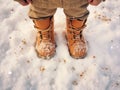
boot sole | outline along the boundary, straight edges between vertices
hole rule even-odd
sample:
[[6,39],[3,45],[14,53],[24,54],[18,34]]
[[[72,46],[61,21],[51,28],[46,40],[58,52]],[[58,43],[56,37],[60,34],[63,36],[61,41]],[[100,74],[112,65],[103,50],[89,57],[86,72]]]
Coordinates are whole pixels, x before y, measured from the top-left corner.
[[[55,53],[51,55],[46,57],[44,56],[42,56],[37,53],[38,58],[44,59],[45,60],[49,60],[54,57],[56,52]],[[37,52],[37,51],[36,50],[36,52]]]
[[75,59],[84,59],[87,55],[86,53],[85,55],[80,57],[76,57],[71,55],[69,51],[70,56]]

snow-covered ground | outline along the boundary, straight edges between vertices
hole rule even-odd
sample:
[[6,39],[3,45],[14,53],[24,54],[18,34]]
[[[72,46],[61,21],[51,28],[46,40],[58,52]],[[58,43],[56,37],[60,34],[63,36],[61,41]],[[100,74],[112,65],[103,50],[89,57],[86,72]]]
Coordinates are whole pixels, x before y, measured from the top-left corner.
[[97,7],[93,6],[88,7],[90,14],[86,24],[88,24],[84,31],[84,35],[89,43],[88,46],[88,53],[86,58],[82,59],[78,59],[76,60],[69,56],[69,54],[64,34],[65,30],[65,16],[61,9],[58,9],[55,15],[55,28],[57,48],[56,49],[56,55],[50,60],[43,60],[37,57],[34,47],[36,32],[33,26],[33,22],[28,18],[27,13],[30,6],[23,7],[17,3],[12,0],[0,0],[0,90],[120,90],[120,10],[120,0],[106,0],[106,2],[102,3]]

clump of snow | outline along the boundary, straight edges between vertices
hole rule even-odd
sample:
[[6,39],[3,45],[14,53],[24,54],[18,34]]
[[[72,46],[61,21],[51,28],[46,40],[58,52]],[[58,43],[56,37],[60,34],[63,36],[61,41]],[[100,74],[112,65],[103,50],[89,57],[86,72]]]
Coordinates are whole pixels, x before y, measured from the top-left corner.
[[87,47],[85,43],[86,42],[81,41],[79,42],[75,42],[73,45],[74,49],[73,53],[74,55],[79,52],[81,51],[83,54],[87,52]]
[[120,66],[120,62],[119,57],[120,51],[120,14],[119,10],[120,10],[119,0],[107,0],[103,2],[97,7],[89,5],[88,9],[90,12],[87,22],[86,21],[87,26],[84,30],[84,35],[88,42],[88,54],[86,58],[77,60],[72,58],[69,54],[64,32],[65,32],[65,16],[62,9],[58,9],[55,15],[55,31],[56,35],[55,37],[57,46],[56,50],[56,54],[51,60],[47,61],[37,57],[34,47],[35,40],[36,34],[32,20],[29,19],[27,15],[28,7],[23,7],[17,3],[13,1],[9,0],[0,0],[0,57],[0,90],[120,90],[120,71],[119,73]]

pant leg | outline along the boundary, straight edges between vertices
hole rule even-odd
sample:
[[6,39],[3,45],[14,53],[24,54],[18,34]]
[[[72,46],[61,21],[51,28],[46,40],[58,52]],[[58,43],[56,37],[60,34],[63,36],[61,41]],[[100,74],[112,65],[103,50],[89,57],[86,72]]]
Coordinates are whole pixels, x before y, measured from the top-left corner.
[[63,4],[64,12],[66,15],[68,17],[72,19],[77,19],[75,18],[79,19],[78,18],[81,20],[83,20],[87,19],[88,15],[89,15],[89,11],[87,9],[88,4],[88,0],[63,0]]
[[55,14],[57,7],[57,2],[55,2],[59,0],[53,0],[55,1],[49,0],[33,0],[32,4],[30,5],[29,16],[30,18],[35,19],[39,19],[45,17],[53,16]]

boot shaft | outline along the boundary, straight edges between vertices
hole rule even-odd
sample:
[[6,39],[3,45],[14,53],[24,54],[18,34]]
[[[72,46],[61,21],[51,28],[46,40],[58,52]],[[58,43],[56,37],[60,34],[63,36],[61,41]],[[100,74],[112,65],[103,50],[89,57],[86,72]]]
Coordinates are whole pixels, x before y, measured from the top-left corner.
[[35,28],[41,29],[39,30],[44,30],[48,28],[50,26],[51,18],[44,18],[46,19],[34,20],[33,21],[35,25],[34,24]]
[[66,22],[67,20],[67,39],[72,43],[73,42],[74,44],[74,40],[78,38],[79,39],[83,38],[82,37],[82,35],[83,29],[84,29],[86,25],[85,24],[86,20],[80,21],[82,20],[78,20],[74,19],[76,20],[67,19]]
[[83,28],[81,27],[85,26],[85,24],[86,20],[80,20],[74,19],[76,20],[72,19],[74,20],[69,19],[65,20],[67,21],[67,27],[71,27],[76,29],[79,28]]
[[85,26],[85,19],[84,21],[78,20],[73,20],[67,19],[67,32],[66,37],[67,35],[68,46],[69,52],[72,57],[77,59],[85,57],[87,50],[86,42],[83,36],[82,32]]
[[54,56],[55,52],[55,46],[54,33],[53,22],[53,18],[51,17],[52,18],[48,18],[41,20],[34,20],[35,27],[37,30],[38,31],[36,39],[35,47],[37,54],[40,58],[49,59],[53,56]]

